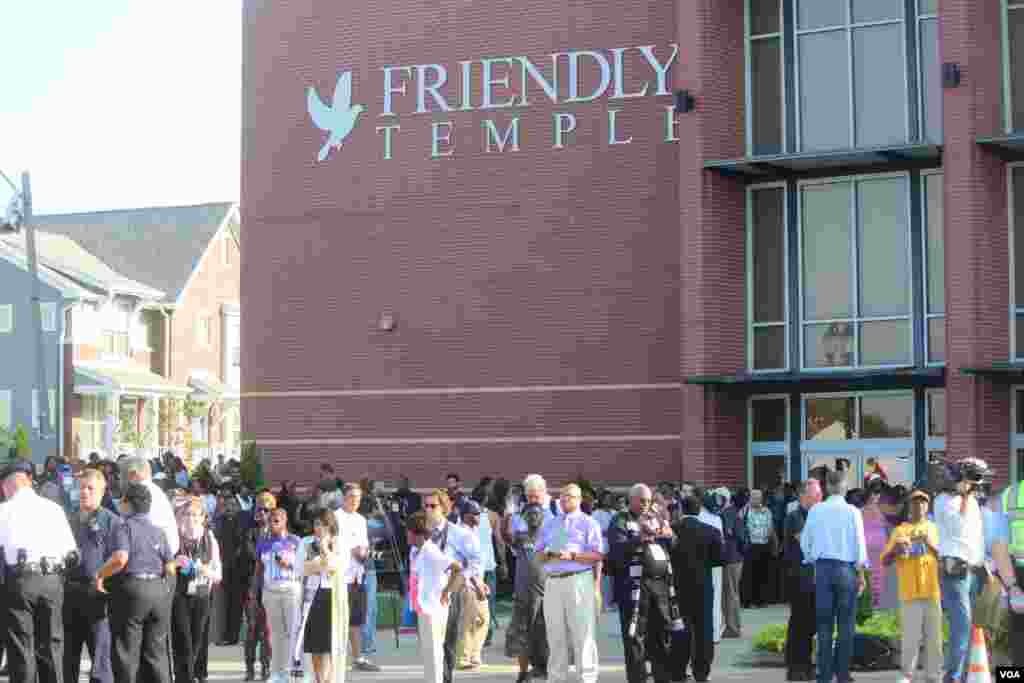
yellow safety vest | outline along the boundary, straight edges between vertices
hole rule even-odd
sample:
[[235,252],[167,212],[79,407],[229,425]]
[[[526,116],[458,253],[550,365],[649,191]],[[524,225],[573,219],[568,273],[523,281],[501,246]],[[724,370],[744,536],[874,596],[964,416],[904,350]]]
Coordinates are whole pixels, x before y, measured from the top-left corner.
[[[1020,483],[1007,487],[1001,498],[1002,510],[1008,517],[1010,537],[1009,542],[1009,552],[1017,564],[1024,564],[1024,487]],[[1016,488],[1016,497],[1010,496]]]

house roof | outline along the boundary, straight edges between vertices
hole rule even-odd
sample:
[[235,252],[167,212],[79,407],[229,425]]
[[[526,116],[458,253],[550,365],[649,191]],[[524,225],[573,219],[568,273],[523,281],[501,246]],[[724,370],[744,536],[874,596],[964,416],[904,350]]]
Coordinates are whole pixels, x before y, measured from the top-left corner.
[[74,383],[76,390],[94,387],[102,387],[124,393],[149,393],[187,395],[192,392],[192,388],[180,385],[152,372],[143,366],[134,364],[109,365],[90,363],[76,362],[74,366]]
[[131,209],[84,213],[34,216],[35,223],[39,230],[64,235],[73,239],[88,251],[98,255],[115,271],[164,292],[163,302],[177,302],[213,238],[229,218],[237,215],[235,202],[219,202],[198,205]]
[[[84,286],[44,265],[40,264],[38,268],[40,280],[61,292],[61,295],[67,299],[76,300],[94,300],[100,298],[98,292],[92,288]],[[26,273],[29,272],[28,260],[24,250],[4,240],[0,240],[0,257]]]
[[[112,269],[95,255],[86,250],[72,239],[64,235],[43,232],[36,230],[36,248],[39,262],[49,268],[90,288],[111,292],[130,294],[151,300],[160,300],[164,298],[164,292],[128,278]],[[18,233],[4,236],[2,239],[24,253],[26,248],[24,231]]]

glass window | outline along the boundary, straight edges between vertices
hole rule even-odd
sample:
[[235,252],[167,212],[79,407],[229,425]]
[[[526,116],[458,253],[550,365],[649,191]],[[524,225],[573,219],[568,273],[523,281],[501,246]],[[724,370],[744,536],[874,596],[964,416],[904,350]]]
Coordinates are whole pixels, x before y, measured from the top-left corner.
[[802,192],[802,215],[804,315],[807,320],[824,320],[849,317],[853,314],[851,263],[852,243],[850,205],[852,185],[848,182],[806,186]]
[[867,317],[905,315],[910,313],[910,286],[907,221],[907,194],[902,183],[885,180],[859,181],[857,189],[857,208],[859,227],[859,258],[861,291],[860,316]]
[[920,0],[918,5],[920,14],[936,14],[938,11],[938,0]]
[[1011,186],[1013,213],[1011,217],[1013,233],[1014,285],[1015,328],[1015,355],[1018,360],[1024,358],[1024,305],[1024,167],[1017,167],[1011,169]]
[[755,189],[751,194],[753,263],[753,288],[754,322],[785,322],[785,280],[784,190],[780,188]]
[[855,399],[851,397],[824,397],[820,398],[808,398],[805,402],[805,440],[847,440],[853,438],[853,433],[856,412]]
[[[898,0],[798,0],[796,44],[800,151],[818,151],[843,148],[896,144],[907,142],[908,92],[906,74],[908,62],[905,46],[903,3]],[[852,16],[848,16],[847,4],[851,5]]]
[[783,93],[781,40],[777,38],[763,38],[750,41],[751,78],[750,91],[752,110],[750,118],[752,150],[754,155],[775,154],[783,152]]
[[[801,236],[804,367],[907,365],[913,357],[910,296],[911,288],[907,210],[908,194],[907,177],[903,176],[808,185],[801,192]],[[857,238],[853,239],[850,231],[856,215]],[[858,291],[857,302],[852,301],[852,291]],[[851,261],[857,264],[856,273],[852,273]],[[856,199],[856,209],[851,207],[851,197]],[[856,262],[852,258],[856,244]]]
[[778,33],[781,29],[780,11],[781,7],[780,0],[749,0],[750,26],[750,32],[752,36]]
[[926,219],[924,223],[926,232],[927,304],[927,313],[942,313],[944,309],[945,277],[944,270],[943,189],[943,174],[929,174],[924,177]]
[[81,416],[79,422],[79,433],[83,451],[103,449],[104,444],[103,433],[107,412],[106,401],[104,397],[100,396],[82,395]]
[[12,392],[9,390],[0,390],[0,430],[9,431],[12,429]]
[[940,145],[943,139],[941,69],[938,45],[938,19],[932,18],[920,20],[919,40],[920,44],[920,81],[922,89],[922,119],[923,137],[926,141]]
[[754,345],[754,360],[753,369],[758,370],[785,369],[786,365],[786,328],[784,324],[779,326],[757,327],[753,329]]
[[786,440],[787,426],[786,406],[787,402],[785,398],[774,398],[770,399],[756,399],[751,401],[752,429],[751,440],[755,442],[781,442]]
[[855,365],[854,350],[853,325],[847,322],[810,325],[805,326],[804,333],[804,363],[806,367],[847,367]]
[[1015,457],[1016,471],[1012,473],[1014,480],[1019,481],[1021,477],[1021,473],[1024,473],[1024,449],[1016,449]]
[[853,29],[853,50],[854,92],[856,147],[898,144],[907,140],[906,117],[906,75],[902,69],[892,67],[906,63],[903,54],[903,22]]
[[853,23],[862,23],[901,19],[903,15],[903,2],[899,0],[852,0]]
[[898,394],[878,395],[866,394],[861,399],[861,427],[860,434],[861,438],[910,438],[913,433],[913,418],[914,400],[912,394]]
[[786,480],[786,457],[782,455],[775,455],[767,456],[763,455],[753,458],[753,488],[764,490],[773,488]]
[[928,363],[945,363],[945,322],[943,317],[928,319]]
[[871,366],[882,365],[906,365],[912,363],[912,346],[910,326],[910,320],[887,320],[861,323],[860,328],[860,357],[861,365]]
[[847,31],[831,31],[798,36],[799,62],[799,81],[801,129],[801,151],[816,151],[851,147],[850,114],[849,51]]
[[1024,127],[1024,7],[1009,8],[1007,17],[1008,53],[1010,79],[1011,115],[1010,126],[1013,131]]
[[929,438],[946,436],[946,408],[945,391],[939,390],[927,392],[928,434]]
[[1019,389],[1015,389],[1015,420],[1014,422],[1016,434],[1024,434],[1024,390]]
[[800,29],[811,29],[845,24],[847,11],[846,6],[848,0],[798,0],[798,24]]
[[0,306],[0,334],[5,334],[13,332],[14,320],[14,313],[13,304],[4,304]]

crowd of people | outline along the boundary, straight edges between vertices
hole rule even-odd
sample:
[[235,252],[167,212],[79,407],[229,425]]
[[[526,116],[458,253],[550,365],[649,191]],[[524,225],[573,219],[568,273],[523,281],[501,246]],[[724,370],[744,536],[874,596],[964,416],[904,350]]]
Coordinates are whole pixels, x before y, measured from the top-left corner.
[[[303,679],[321,683],[342,683],[348,670],[375,672],[378,576],[395,575],[418,633],[426,682],[451,683],[456,671],[478,671],[498,629],[495,602],[500,585],[510,587],[513,607],[501,653],[519,664],[517,683],[544,678],[554,683],[570,680],[596,682],[599,673],[598,626],[601,613],[617,610],[628,682],[708,681],[717,642],[743,635],[742,609],[784,601],[791,605],[785,656],[788,680],[848,683],[857,596],[870,585],[875,603],[898,602],[903,630],[902,673],[909,681],[923,649],[929,680],[962,681],[975,598],[994,580],[1018,608],[1024,607],[1017,581],[1024,561],[1024,529],[1010,523],[1024,498],[1017,488],[986,503],[988,472],[983,462],[969,459],[949,465],[944,485],[908,489],[889,485],[879,467],[853,490],[847,468],[817,471],[807,481],[766,491],[701,487],[692,482],[635,485],[625,491],[595,489],[585,482],[567,484],[553,497],[543,477],[532,473],[520,483],[485,478],[467,493],[455,472],[439,488],[416,494],[407,479],[387,495],[371,480],[344,482],[325,464],[312,494],[299,496],[287,483],[256,491],[241,481],[237,463],[223,459],[191,471],[170,452],[155,460],[131,456],[72,465],[53,458],[38,475],[29,463],[14,461],[1,472],[0,563],[3,567],[7,668],[12,681],[77,681],[83,647],[89,652],[91,681],[194,683],[208,679],[209,645],[242,646],[247,681]],[[1024,633],[1022,608],[1012,616],[1011,645],[1014,663],[1020,663]],[[886,595],[885,570],[895,571],[896,596]],[[951,629],[941,661],[943,612]],[[811,655],[814,636],[818,639],[816,667]]]

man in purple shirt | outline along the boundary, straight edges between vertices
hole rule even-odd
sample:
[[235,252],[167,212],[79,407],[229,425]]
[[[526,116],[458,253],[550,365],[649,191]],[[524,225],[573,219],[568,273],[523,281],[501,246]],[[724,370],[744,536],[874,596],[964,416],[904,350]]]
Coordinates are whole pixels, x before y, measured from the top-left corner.
[[547,574],[544,599],[544,610],[550,654],[548,670],[548,683],[565,683],[568,679],[568,647],[572,648],[577,673],[575,679],[584,683],[595,683],[598,677],[599,665],[595,633],[597,604],[593,566],[604,559],[601,529],[598,523],[580,510],[581,490],[576,484],[569,484],[563,488],[561,498],[562,514],[546,522],[540,533],[536,551],[544,557]]

